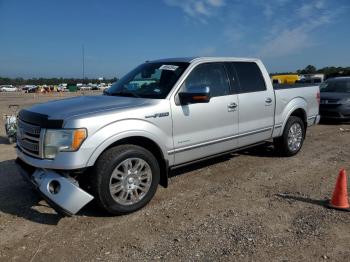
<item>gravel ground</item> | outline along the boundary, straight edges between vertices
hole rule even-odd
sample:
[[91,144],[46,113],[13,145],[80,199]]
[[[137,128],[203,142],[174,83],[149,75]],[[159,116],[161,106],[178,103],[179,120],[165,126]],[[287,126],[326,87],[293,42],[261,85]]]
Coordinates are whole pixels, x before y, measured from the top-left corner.
[[[256,148],[190,166],[173,172],[168,190],[160,187],[151,203],[143,209],[130,215],[115,217],[107,216],[96,209],[94,205],[90,204],[74,217],[62,217],[55,213],[20,177],[14,165],[15,153],[14,146],[6,142],[2,120],[0,131],[0,261],[16,260],[21,261],[113,261],[144,261],[153,260],[182,261],[225,261],[229,260],[254,261],[349,261],[350,253],[350,213],[337,211],[324,208],[322,203],[331,195],[340,167],[347,168],[350,174],[350,124],[322,124],[309,129],[303,149],[297,156],[290,158],[280,158],[274,155],[269,145]],[[0,114],[6,113],[8,104],[20,104],[22,108],[42,101],[61,98],[71,94],[41,96],[30,94],[0,94]]]

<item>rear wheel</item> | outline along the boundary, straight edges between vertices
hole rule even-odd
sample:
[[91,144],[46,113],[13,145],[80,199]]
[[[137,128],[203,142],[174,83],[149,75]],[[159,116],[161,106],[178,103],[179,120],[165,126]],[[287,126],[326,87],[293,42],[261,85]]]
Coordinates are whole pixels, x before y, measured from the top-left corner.
[[110,149],[103,153],[95,165],[91,183],[91,187],[94,195],[99,205],[105,210],[110,213],[118,215],[125,214],[138,210],[147,204],[152,198],[156,192],[160,177],[160,171],[158,163],[156,159],[151,152],[141,147],[133,145],[122,145]]
[[305,137],[305,126],[301,118],[295,116],[291,116],[288,120],[286,124],[285,128],[281,137],[274,139],[274,146],[276,150],[280,155],[285,156],[292,156],[297,154],[300,150],[303,144]]

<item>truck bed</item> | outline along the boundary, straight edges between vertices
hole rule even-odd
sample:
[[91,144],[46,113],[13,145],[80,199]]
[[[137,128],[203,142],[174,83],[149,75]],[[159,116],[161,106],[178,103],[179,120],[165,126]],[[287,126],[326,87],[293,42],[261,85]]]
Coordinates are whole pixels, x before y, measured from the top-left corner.
[[298,83],[294,84],[273,84],[273,87],[275,90],[284,89],[301,88],[306,87],[319,86],[319,84],[307,83]]
[[283,128],[290,114],[296,106],[304,105],[303,107],[306,112],[306,120],[308,125],[311,125],[318,114],[319,107],[317,95],[319,92],[319,86],[310,84],[296,84],[294,85],[280,85],[276,88],[274,84],[276,106],[275,109],[275,126],[282,127],[274,131],[274,136],[279,136],[282,134]]

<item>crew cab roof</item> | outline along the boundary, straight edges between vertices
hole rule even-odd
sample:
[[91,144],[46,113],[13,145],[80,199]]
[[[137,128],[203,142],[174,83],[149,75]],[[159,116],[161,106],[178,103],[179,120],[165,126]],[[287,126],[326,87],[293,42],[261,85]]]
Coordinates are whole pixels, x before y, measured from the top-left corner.
[[259,59],[253,58],[247,58],[229,57],[179,57],[175,58],[170,58],[160,59],[149,61],[146,62],[157,62],[163,63],[180,62],[189,63],[206,61],[215,62],[233,61],[240,62],[255,62],[259,61]]

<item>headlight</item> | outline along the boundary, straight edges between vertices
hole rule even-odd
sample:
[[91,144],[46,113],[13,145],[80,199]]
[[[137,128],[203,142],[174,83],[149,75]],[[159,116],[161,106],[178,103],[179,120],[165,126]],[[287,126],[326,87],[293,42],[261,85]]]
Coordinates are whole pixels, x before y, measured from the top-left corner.
[[349,104],[350,102],[350,98],[346,98],[345,100],[344,98],[344,102],[347,104]]
[[44,142],[44,158],[53,159],[55,158],[58,152],[69,152],[78,150],[82,143],[87,137],[87,133],[86,129],[57,129],[59,130],[51,129],[47,129],[46,132]]

